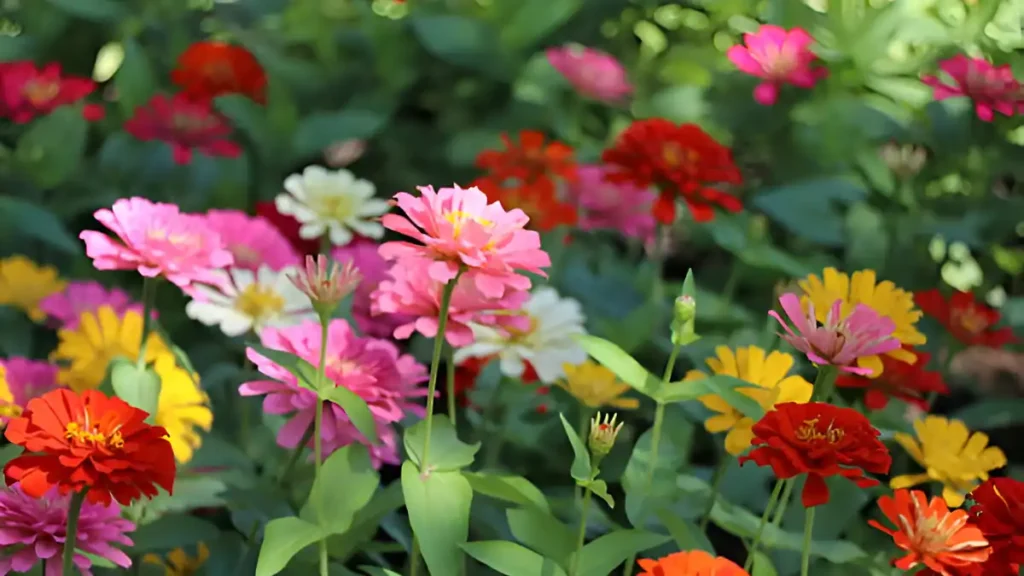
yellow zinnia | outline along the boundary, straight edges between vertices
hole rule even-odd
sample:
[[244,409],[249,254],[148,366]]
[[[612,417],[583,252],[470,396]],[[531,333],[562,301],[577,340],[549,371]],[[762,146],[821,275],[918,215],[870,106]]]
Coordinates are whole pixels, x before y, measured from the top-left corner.
[[578,400],[581,404],[594,409],[606,406],[624,409],[636,409],[639,405],[639,400],[635,398],[625,398],[621,396],[630,389],[628,385],[618,380],[612,371],[589,359],[578,365],[564,364],[565,379],[555,383],[565,390]]
[[894,438],[926,472],[917,474],[894,477],[890,483],[892,489],[906,488],[932,480],[943,483],[943,498],[950,507],[959,507],[963,502],[966,495],[982,482],[989,478],[989,472],[1004,467],[1007,463],[1006,455],[997,447],[988,445],[989,437],[981,432],[971,433],[963,422],[939,416],[930,415],[913,423],[917,438],[905,433],[894,433]]
[[[109,363],[118,356],[134,360],[139,354],[141,343],[143,324],[142,314],[136,311],[127,311],[119,316],[111,306],[103,306],[94,312],[82,312],[79,323],[76,329],[62,329],[58,331],[58,345],[51,355],[52,360],[63,365],[58,375],[58,382],[69,387],[76,392],[98,388],[106,376]],[[167,352],[167,347],[157,333],[150,333],[145,359],[150,362],[162,353]]]
[[[805,403],[811,400],[813,385],[798,375],[787,375],[795,361],[791,355],[776,351],[769,354],[757,346],[739,347],[735,351],[726,346],[718,346],[715,351],[717,356],[706,359],[706,363],[715,375],[726,375],[749,382],[754,386],[736,389],[741,393],[756,400],[765,411],[769,410],[779,403],[790,402]],[[751,428],[756,422],[738,411],[717,395],[705,395],[697,399],[708,408],[717,413],[706,420],[704,424],[707,431],[713,433],[728,431],[725,440],[725,448],[731,455],[739,455],[749,447],[754,436]],[[685,375],[684,381],[692,381],[707,378],[707,374],[698,370],[691,370]]]
[[209,406],[209,396],[197,385],[198,377],[193,378],[188,371],[178,366],[172,353],[166,351],[156,358],[153,367],[160,380],[161,386],[156,414],[154,419],[156,424],[165,428],[176,459],[181,463],[186,463],[192,459],[194,452],[201,444],[201,436],[198,429],[209,431],[213,421],[213,413]]
[[7,305],[22,309],[35,323],[45,319],[46,315],[39,307],[39,303],[45,298],[64,289],[67,283],[60,279],[57,270],[50,266],[39,266],[24,256],[16,255],[0,261],[0,305]]
[[198,573],[203,564],[208,560],[210,554],[209,549],[204,543],[200,542],[197,547],[197,557],[192,557],[182,548],[176,549],[167,554],[166,560],[158,555],[151,553],[144,556],[142,562],[163,567],[165,576],[192,576]]
[[[916,324],[924,314],[915,307],[912,294],[897,287],[890,281],[877,282],[876,273],[869,269],[856,272],[851,276],[830,267],[825,269],[822,278],[813,274],[798,282],[805,295],[801,302],[806,307],[808,302],[813,304],[818,322],[824,323],[835,300],[842,300],[841,315],[846,316],[860,303],[872,308],[879,316],[890,319],[895,325],[894,337],[906,346],[914,346],[926,343],[926,336],[916,329]],[[873,370],[869,377],[876,377],[882,373],[883,367],[881,357],[875,355],[858,358],[858,366]],[[900,347],[886,354],[897,360],[912,364],[916,362],[917,356],[911,351]]]

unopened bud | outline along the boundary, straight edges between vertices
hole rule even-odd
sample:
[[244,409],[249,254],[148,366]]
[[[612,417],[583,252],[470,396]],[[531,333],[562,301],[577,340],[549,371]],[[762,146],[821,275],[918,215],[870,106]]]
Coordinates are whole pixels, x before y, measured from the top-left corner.
[[598,413],[591,420],[590,432],[588,442],[588,446],[594,458],[599,459],[609,454],[624,423],[616,421],[617,416]]
[[681,295],[675,299],[673,307],[673,317],[671,325],[672,337],[672,341],[674,345],[681,346],[689,344],[699,339],[695,331],[696,307],[696,301],[692,296],[686,295]]
[[916,175],[922,170],[927,160],[927,150],[923,147],[912,144],[900,144],[893,141],[881,146],[880,155],[884,163],[901,179],[906,179]]
[[327,256],[321,254],[315,257],[307,255],[304,268],[297,273],[289,276],[291,282],[310,299],[313,308],[320,317],[322,322],[331,318],[338,305],[357,287],[362,277],[351,261],[346,262],[343,266],[329,260]]

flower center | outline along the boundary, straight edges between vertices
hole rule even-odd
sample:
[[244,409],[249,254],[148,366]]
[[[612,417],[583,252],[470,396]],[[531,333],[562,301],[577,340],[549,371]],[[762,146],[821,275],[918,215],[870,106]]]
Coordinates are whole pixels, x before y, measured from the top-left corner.
[[319,215],[324,218],[339,222],[345,222],[354,216],[355,212],[355,206],[353,201],[348,195],[331,193],[324,193],[316,201],[316,210]]
[[60,92],[60,85],[58,82],[39,80],[30,80],[24,87],[22,91],[23,96],[34,106],[39,107],[47,104],[53,100]]
[[662,147],[662,156],[663,160],[669,167],[673,168],[691,165],[696,162],[698,155],[691,149],[681,147],[678,143],[671,142],[666,144]]
[[161,228],[155,228],[147,231],[147,239],[154,241],[165,242],[177,248],[196,248],[202,246],[202,240],[201,236],[197,234],[177,231],[171,231]]
[[239,295],[235,303],[235,309],[252,319],[257,323],[280,314],[285,305],[285,300],[275,291],[268,287],[253,283],[246,287]]
[[170,121],[170,125],[173,131],[181,135],[193,135],[205,132],[217,126],[218,122],[216,118],[210,115],[199,114],[192,111],[177,111],[172,114]]
[[467,222],[472,221],[486,228],[494,227],[494,222],[479,217],[473,214],[459,210],[453,210],[444,214],[444,218],[453,226],[453,236],[458,237],[461,233],[462,229]]
[[768,76],[774,79],[782,79],[790,75],[795,68],[797,63],[796,54],[791,51],[785,51],[778,45],[771,44],[765,46],[761,54],[754,57]]
[[536,317],[527,315],[529,323],[525,329],[521,329],[514,326],[510,326],[505,328],[509,335],[509,343],[522,343],[529,339],[537,330],[539,326],[539,322]]
[[201,74],[210,82],[225,84],[235,81],[235,73],[234,69],[229,62],[220,59],[208,61],[204,63],[201,69]]
[[990,324],[986,316],[973,306],[953,309],[951,315],[955,324],[971,335],[977,335],[989,328]]
[[840,428],[834,428],[834,422],[830,422],[826,429],[823,431],[819,429],[819,418],[817,417],[812,419],[806,420],[796,429],[795,434],[796,438],[801,441],[807,443],[818,443],[824,441],[830,444],[835,444],[841,441],[845,435],[845,431]]
[[118,427],[108,434],[104,433],[99,425],[89,425],[89,417],[87,412],[86,417],[86,421],[84,425],[77,422],[71,422],[66,425],[65,434],[65,439],[82,446],[95,448],[100,447],[111,449],[121,449],[124,445],[124,440]]

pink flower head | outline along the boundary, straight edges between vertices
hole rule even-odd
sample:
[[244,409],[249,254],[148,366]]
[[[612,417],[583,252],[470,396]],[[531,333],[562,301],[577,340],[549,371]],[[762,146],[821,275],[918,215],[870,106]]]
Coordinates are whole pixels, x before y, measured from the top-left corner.
[[384,313],[376,315],[372,314],[371,295],[382,281],[390,279],[389,270],[390,264],[380,256],[377,243],[367,240],[356,240],[346,245],[335,248],[332,253],[332,258],[342,264],[351,263],[362,276],[362,280],[357,287],[352,297],[352,316],[362,334],[378,338],[390,338],[397,327],[412,322],[413,318],[405,315]]
[[727,57],[740,71],[764,80],[754,89],[754,99],[760,104],[768,106],[772,105],[777,101],[780,85],[789,84],[802,88],[812,88],[818,80],[826,76],[829,72],[824,68],[811,68],[816,56],[810,49],[813,39],[804,29],[796,28],[788,31],[778,26],[766,24],[760,27],[757,32],[744,34],[744,46],[732,46],[727,52]]
[[54,389],[58,387],[57,376],[59,368],[55,365],[46,362],[17,357],[0,360],[0,428],[6,425],[10,419],[21,415],[28,401]]
[[[74,103],[85,98],[95,90],[95,83],[90,79],[86,78],[62,76],[60,64],[51,62],[40,69],[31,61],[18,61],[14,62],[0,63],[0,117],[6,118],[20,124],[28,122],[37,116],[49,114],[57,108]],[[88,106],[82,113],[90,120],[100,119],[102,108],[94,106]]]
[[[427,378],[427,369],[410,355],[402,355],[394,344],[385,340],[356,337],[346,320],[336,319],[329,324],[326,374],[328,381],[337,386],[345,386],[366,401],[377,422],[377,431],[383,443],[370,446],[338,405],[329,402],[324,406],[322,432],[322,447],[325,457],[337,449],[354,442],[367,443],[376,466],[383,462],[398,463],[397,436],[390,424],[402,419],[407,411],[420,415],[425,411],[411,399],[426,396],[426,389],[421,385]],[[290,372],[250,348],[246,354],[261,373],[271,379],[246,382],[238,389],[242,396],[266,395],[262,407],[269,414],[294,414],[278,433],[278,444],[287,448],[295,448],[314,421],[317,395],[311,390],[301,387]],[[321,345],[321,327],[318,321],[308,321],[299,325],[282,328],[267,328],[260,335],[263,346],[297,355],[314,365],[318,365]]]
[[559,47],[549,48],[546,52],[547,61],[583,96],[602,102],[618,102],[632,93],[633,88],[628,79],[626,71],[616,58],[602,51],[595,49],[572,44]]
[[460,284],[470,281],[474,282],[479,293],[489,298],[501,298],[507,288],[514,290],[528,290],[531,284],[530,279],[516,272],[527,271],[543,275],[541,268],[550,266],[550,257],[541,248],[540,237],[537,232],[524,229],[529,217],[519,208],[507,211],[497,202],[488,204],[487,196],[476,187],[465,189],[456,186],[435,191],[432,186],[418,187],[421,194],[418,198],[402,191],[395,195],[396,204],[406,215],[386,214],[381,218],[384,227],[410,237],[422,243],[386,242],[379,247],[380,254],[386,261],[401,259],[407,263],[419,262],[426,264],[423,270],[432,281],[443,284],[455,278],[461,266],[475,273],[460,280]]
[[577,169],[578,180],[569,184],[567,190],[572,200],[582,211],[579,223],[580,228],[584,230],[607,229],[617,230],[625,236],[647,241],[654,241],[655,221],[652,215],[652,207],[656,196],[654,192],[628,184],[611,183],[604,179],[609,169],[601,165],[580,165]]
[[233,265],[233,255],[223,247],[220,236],[209,227],[205,218],[198,215],[182,213],[175,204],[155,203],[140,197],[116,200],[111,209],[101,209],[95,212],[94,217],[113,232],[121,243],[98,231],[82,231],[79,237],[86,243],[86,252],[97,270],[137,270],[144,277],[163,276],[187,292],[193,282],[216,284],[218,279],[213,270]]
[[854,366],[858,358],[883,354],[899,348],[902,344],[893,336],[896,326],[890,318],[880,316],[870,307],[860,304],[845,318],[841,316],[841,299],[834,302],[824,324],[820,327],[816,320],[813,304],[808,304],[809,310],[806,314],[801,306],[799,296],[788,292],[778,299],[781,305],[796,331],[791,329],[775,310],[770,311],[769,315],[779,322],[785,331],[780,337],[804,354],[815,364],[837,366],[841,371],[861,375],[872,375],[872,369]]
[[251,216],[239,210],[223,209],[211,209],[205,215],[208,226],[219,234],[225,246],[234,256],[234,266],[254,271],[265,265],[276,271],[291,266],[298,266],[301,262],[300,256],[286,239],[271,222],[259,216]]
[[158,93],[146,104],[136,109],[135,113],[124,125],[125,131],[142,141],[163,141],[171,146],[175,162],[179,164],[189,164],[194,149],[207,155],[233,158],[240,156],[242,149],[238,144],[229,140],[233,129],[225,119],[215,112],[210,101],[190,99],[183,94],[177,94],[173,98]]
[[[41,498],[28,497],[17,484],[0,489],[0,574],[29,572],[38,562],[45,562],[44,576],[61,576],[61,560],[63,553],[71,495],[59,495],[56,487]],[[113,545],[132,546],[134,542],[124,534],[135,530],[135,524],[121,517],[121,509],[116,503],[105,505],[85,501],[82,506],[78,522],[76,545],[77,550],[108,560],[121,568],[128,568],[132,564],[128,555]],[[92,561],[83,554],[75,553],[74,564],[83,576],[91,576]]]
[[933,97],[939,101],[954,97],[964,96],[973,100],[978,118],[986,122],[992,122],[995,112],[1012,117],[1017,111],[1017,104],[1020,97],[1021,86],[1014,76],[1010,65],[995,66],[982,58],[970,58],[962,53],[939,63],[939,68],[948,75],[952,83],[946,83],[934,75],[923,76],[922,80],[925,84],[934,88]]
[[77,328],[81,314],[85,312],[94,312],[102,306],[110,306],[118,316],[129,310],[134,310],[141,313],[143,308],[141,304],[132,300],[128,294],[119,288],[108,289],[98,282],[94,281],[75,281],[69,283],[64,290],[47,297],[40,302],[40,309],[49,317],[57,322],[59,328],[72,330]]

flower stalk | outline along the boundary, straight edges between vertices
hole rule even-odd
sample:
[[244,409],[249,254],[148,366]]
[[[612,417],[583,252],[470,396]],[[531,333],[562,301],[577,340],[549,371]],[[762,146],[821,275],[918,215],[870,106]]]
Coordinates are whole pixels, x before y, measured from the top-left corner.
[[812,542],[814,519],[815,521],[815,507],[806,508],[805,519],[804,534],[802,547],[801,566],[800,576],[809,576],[810,556],[810,551]]
[[82,491],[73,493],[69,501],[69,507],[66,534],[62,559],[62,574],[69,575],[73,574],[74,566],[74,558],[76,549],[78,524],[82,507],[86,496],[87,489],[83,489]]
[[702,515],[699,527],[701,532],[706,532],[710,521],[712,512],[721,488],[721,484],[725,476],[725,472],[732,461],[732,457],[723,457],[720,461],[713,474],[711,482],[711,491],[709,500]]
[[744,565],[744,570],[748,572],[751,570],[758,547],[762,538],[764,529],[772,512],[775,508],[779,500],[784,485],[788,481],[784,480],[777,480],[773,491],[762,515],[757,530],[748,550],[748,555]]
[[447,406],[449,419],[453,427],[457,426],[456,405],[455,374],[456,367],[454,360],[454,350],[448,346],[446,357],[446,388]]
[[577,541],[570,568],[569,576],[578,576],[581,555],[585,542],[589,509],[591,504],[592,496],[592,490],[589,484],[584,489],[582,506],[577,537]]
[[144,277],[143,281],[142,296],[143,312],[142,310],[143,323],[140,346],[138,356],[136,362],[140,368],[144,366],[148,343],[148,337],[152,328],[152,314],[155,307],[156,290],[159,277],[154,278]]
[[[324,404],[323,395],[321,390],[326,379],[326,356],[328,345],[328,335],[329,317],[321,317],[321,336],[320,353],[314,386],[317,391],[316,409],[313,430],[315,471],[314,482],[315,492],[312,497],[316,503],[318,525],[323,527],[325,523],[322,492],[323,484],[320,480],[323,461],[322,448],[322,424]],[[318,543],[319,561],[319,570],[320,576],[328,576],[328,560],[327,539],[325,535]]]
[[838,375],[838,371],[835,367],[828,365],[819,365],[816,379],[813,386],[811,402],[828,402],[834,392],[836,382]]

